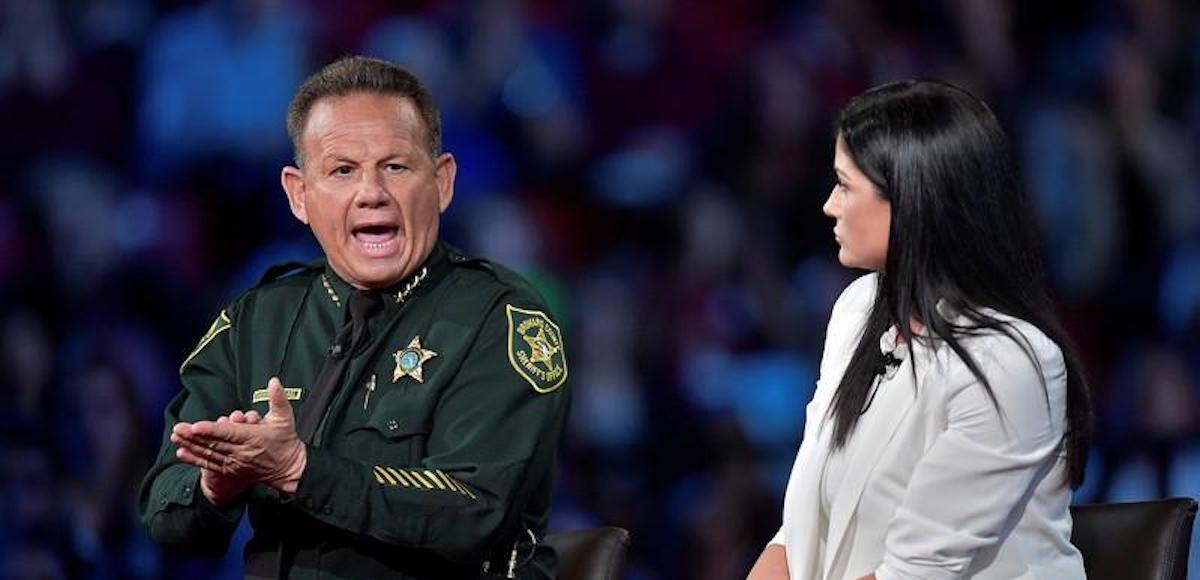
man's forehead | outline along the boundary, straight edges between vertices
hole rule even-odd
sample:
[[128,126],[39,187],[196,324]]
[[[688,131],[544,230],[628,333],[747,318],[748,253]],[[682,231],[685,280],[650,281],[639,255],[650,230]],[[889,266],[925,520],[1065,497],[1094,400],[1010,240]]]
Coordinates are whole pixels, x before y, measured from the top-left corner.
[[425,139],[425,126],[412,100],[401,96],[375,93],[353,93],[348,95],[331,96],[322,98],[315,102],[307,119],[304,134],[306,140],[315,139],[322,141],[332,136],[357,128],[372,127],[389,130],[394,129],[398,138]]

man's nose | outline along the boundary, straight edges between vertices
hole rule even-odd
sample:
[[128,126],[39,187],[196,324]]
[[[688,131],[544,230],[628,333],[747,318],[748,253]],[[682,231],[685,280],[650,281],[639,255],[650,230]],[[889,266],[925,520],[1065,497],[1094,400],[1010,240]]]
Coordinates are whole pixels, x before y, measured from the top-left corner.
[[378,171],[365,171],[363,174],[363,180],[358,189],[355,201],[360,207],[376,207],[387,204],[391,198],[386,187],[382,174]]

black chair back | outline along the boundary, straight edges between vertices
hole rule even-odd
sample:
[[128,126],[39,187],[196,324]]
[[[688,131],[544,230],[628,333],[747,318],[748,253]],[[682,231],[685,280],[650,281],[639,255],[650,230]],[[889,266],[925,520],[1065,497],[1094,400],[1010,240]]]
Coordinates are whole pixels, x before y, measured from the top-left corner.
[[617,527],[603,527],[547,534],[545,539],[546,543],[555,549],[558,555],[558,580],[619,580],[624,572],[627,553],[630,542],[630,535],[627,530]]
[[1139,502],[1072,505],[1073,531],[1071,541],[1082,553],[1088,580],[1186,580],[1193,522],[1197,511],[1197,501],[1189,497]]

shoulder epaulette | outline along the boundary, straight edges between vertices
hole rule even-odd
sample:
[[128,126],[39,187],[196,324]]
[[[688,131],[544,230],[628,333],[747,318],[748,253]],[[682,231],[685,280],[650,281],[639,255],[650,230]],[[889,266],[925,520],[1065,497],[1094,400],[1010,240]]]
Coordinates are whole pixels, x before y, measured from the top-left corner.
[[324,264],[323,260],[315,260],[310,262],[290,261],[273,265],[268,267],[255,286],[259,286],[296,273],[303,271],[322,268]]
[[468,265],[479,266],[489,270],[494,270],[492,263],[483,258],[470,256],[457,248],[446,243],[447,257],[453,264],[460,265]]

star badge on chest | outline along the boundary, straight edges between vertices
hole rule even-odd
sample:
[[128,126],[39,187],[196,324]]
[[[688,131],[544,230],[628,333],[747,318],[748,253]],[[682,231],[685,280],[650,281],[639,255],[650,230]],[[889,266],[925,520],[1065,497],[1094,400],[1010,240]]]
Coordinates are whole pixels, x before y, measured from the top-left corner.
[[419,383],[423,383],[423,364],[438,355],[434,350],[422,348],[420,336],[415,336],[406,348],[396,351],[393,355],[396,365],[393,374],[393,384],[406,376],[412,377]]

